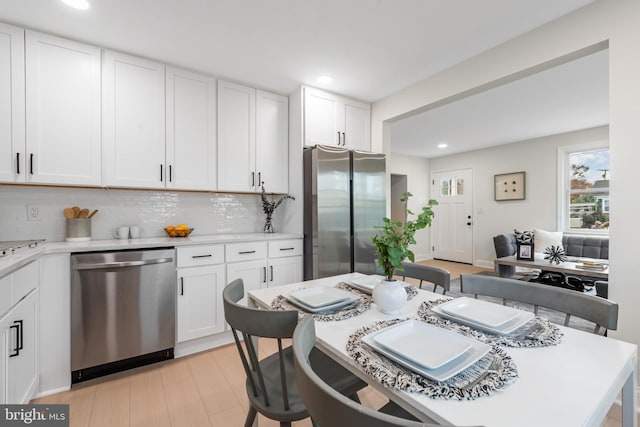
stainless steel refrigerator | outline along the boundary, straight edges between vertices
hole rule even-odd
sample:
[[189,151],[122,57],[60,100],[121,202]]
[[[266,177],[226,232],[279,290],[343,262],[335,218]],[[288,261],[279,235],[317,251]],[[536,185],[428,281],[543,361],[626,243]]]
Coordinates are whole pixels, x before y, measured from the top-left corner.
[[319,278],[356,271],[367,274],[375,274],[375,250],[370,238],[377,232],[372,226],[382,224],[382,218],[386,216],[385,189],[385,155],[381,154],[352,151],[337,147],[318,146],[304,150],[304,280]]

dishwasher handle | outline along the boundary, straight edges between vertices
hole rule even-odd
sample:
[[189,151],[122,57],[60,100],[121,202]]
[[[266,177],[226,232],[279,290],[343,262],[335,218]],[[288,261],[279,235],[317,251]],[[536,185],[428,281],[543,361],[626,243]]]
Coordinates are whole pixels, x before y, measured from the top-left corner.
[[171,262],[174,260],[171,256],[166,258],[160,258],[147,260],[135,261],[107,262],[109,263],[89,263],[79,264],[73,267],[74,269],[79,270],[106,269],[111,268],[115,268],[134,267],[146,265],[159,264]]

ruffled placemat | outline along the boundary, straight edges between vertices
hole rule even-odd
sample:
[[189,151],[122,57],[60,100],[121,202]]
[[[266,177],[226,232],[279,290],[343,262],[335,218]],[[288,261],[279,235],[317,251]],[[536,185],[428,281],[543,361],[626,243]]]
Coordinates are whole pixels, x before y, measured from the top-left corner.
[[543,347],[556,345],[560,343],[563,335],[559,328],[547,320],[539,317],[534,317],[533,319],[511,333],[507,335],[498,335],[476,329],[441,317],[431,310],[432,307],[451,300],[449,299],[441,299],[428,302],[423,302],[418,309],[418,318],[424,322],[448,329],[452,330],[463,335],[471,337],[487,344],[518,348],[523,347]]
[[[317,313],[313,314],[314,320],[323,321],[336,321],[343,320],[360,315],[371,308],[372,300],[372,296],[355,288],[344,282],[340,282],[335,286],[336,288],[346,290],[355,295],[358,296],[359,300],[350,305],[331,312]],[[290,303],[286,297],[279,295],[270,303],[273,310],[298,310],[300,318],[309,313],[298,307]],[[405,287],[409,301],[419,293],[414,287]]]
[[362,341],[362,337],[371,333],[403,321],[407,319],[394,319],[380,322],[359,329],[349,337],[346,348],[348,354],[370,375],[382,384],[388,387],[409,392],[420,393],[436,399],[472,400],[482,396],[488,396],[510,384],[516,381],[518,374],[516,365],[503,349],[493,346],[489,353],[474,364],[446,381],[439,382],[428,379],[401,366],[382,355],[378,353]]

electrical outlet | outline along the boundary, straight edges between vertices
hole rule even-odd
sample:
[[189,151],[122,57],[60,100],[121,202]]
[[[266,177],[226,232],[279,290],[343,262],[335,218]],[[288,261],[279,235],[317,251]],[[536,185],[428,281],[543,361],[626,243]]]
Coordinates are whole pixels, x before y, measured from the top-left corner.
[[39,206],[35,205],[27,205],[27,220],[30,221],[40,221],[41,219],[41,211]]

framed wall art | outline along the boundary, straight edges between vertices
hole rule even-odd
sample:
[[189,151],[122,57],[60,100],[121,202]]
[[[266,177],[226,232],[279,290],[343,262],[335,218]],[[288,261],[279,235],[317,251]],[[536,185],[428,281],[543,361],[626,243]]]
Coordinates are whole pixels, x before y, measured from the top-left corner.
[[494,197],[496,201],[517,200],[525,200],[525,172],[513,172],[515,173],[500,174],[494,175],[494,180],[495,190]]
[[517,250],[516,254],[518,260],[529,260],[533,261],[534,259],[534,246],[533,244],[521,243],[517,243]]

